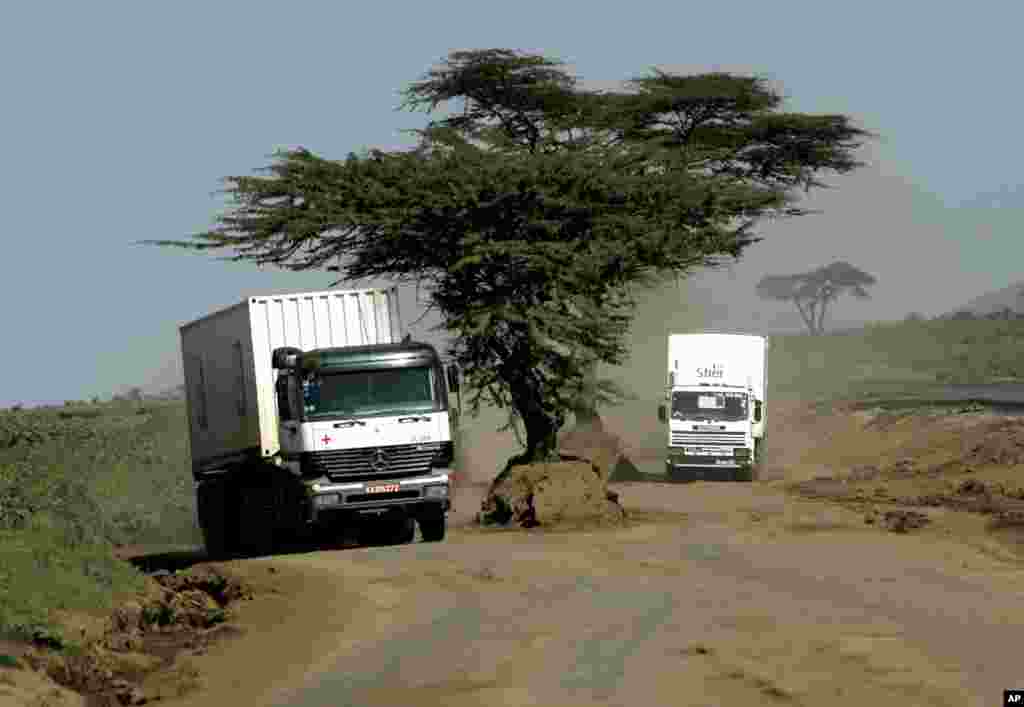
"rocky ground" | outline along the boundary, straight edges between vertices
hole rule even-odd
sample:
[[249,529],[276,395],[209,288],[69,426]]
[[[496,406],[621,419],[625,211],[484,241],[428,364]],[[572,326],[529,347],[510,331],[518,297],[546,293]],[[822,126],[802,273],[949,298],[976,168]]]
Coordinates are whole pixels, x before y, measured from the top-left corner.
[[[492,485],[488,464],[460,481],[452,530],[444,543],[360,549],[324,548],[221,564],[197,564],[194,552],[149,557],[146,569],[171,568],[153,575],[149,594],[83,630],[85,651],[60,657],[40,647],[2,647],[11,660],[0,666],[0,695],[22,705],[169,703],[180,705],[437,705],[622,704],[957,705],[991,705],[1020,677],[1019,645],[1024,591],[1024,419],[974,408],[891,411],[845,406],[824,410],[793,404],[774,407],[769,459],[762,482],[669,484],[662,478],[659,452],[624,442],[622,423],[609,419],[608,429],[575,430],[562,441],[563,462],[519,471]],[[477,526],[479,511],[503,514],[503,525]],[[488,440],[477,438],[475,451],[482,459]],[[566,505],[567,498],[588,498],[583,507]]]

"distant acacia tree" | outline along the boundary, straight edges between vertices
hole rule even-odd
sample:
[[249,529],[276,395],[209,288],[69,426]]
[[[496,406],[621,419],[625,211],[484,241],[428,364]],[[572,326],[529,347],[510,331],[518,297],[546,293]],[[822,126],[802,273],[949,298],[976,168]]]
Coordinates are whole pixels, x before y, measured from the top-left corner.
[[1016,318],[1016,312],[1010,306],[1004,306],[986,314],[986,318],[992,320],[1012,320]]
[[867,134],[842,115],[811,115],[781,111],[782,98],[763,78],[719,73],[684,76],[656,70],[614,91],[584,90],[556,59],[502,49],[457,51],[404,91],[404,108],[432,111],[455,102],[454,111],[419,130],[416,149],[350,154],[345,160],[328,160],[302,148],[278,153],[268,175],[229,177],[233,207],[214,228],[187,241],[156,241],[160,245],[234,252],[228,259],[275,265],[292,270],[336,270],[343,281],[385,278],[422,284],[454,340],[451,356],[465,370],[472,411],[483,401],[511,411],[526,430],[525,450],[516,464],[551,458],[557,447],[557,431],[583,398],[607,401],[614,391],[592,375],[596,363],[622,364],[628,352],[624,342],[636,303],[630,287],[738,258],[757,238],[753,229],[765,217],[800,216],[799,191],[817,187],[825,173],[847,173],[860,166],[853,153]]
[[866,299],[870,297],[866,288],[877,283],[875,277],[843,261],[836,262],[804,273],[788,275],[769,275],[761,279],[756,287],[757,294],[764,299],[793,302],[810,334],[821,334],[824,330],[825,317],[829,306],[842,295],[848,293],[859,299]]

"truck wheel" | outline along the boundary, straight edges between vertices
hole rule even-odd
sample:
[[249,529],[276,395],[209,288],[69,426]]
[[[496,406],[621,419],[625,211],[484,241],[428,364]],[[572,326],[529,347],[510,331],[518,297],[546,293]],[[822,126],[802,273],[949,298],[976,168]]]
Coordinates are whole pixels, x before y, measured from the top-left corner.
[[270,554],[274,548],[275,519],[272,488],[260,486],[247,486],[239,490],[238,499],[237,537],[239,547],[248,554]]
[[224,560],[231,559],[237,551],[237,544],[226,518],[222,517],[208,521],[202,529],[205,551],[210,560]]
[[227,536],[222,522],[218,521],[207,521],[207,525],[202,527],[202,532],[204,543],[204,548],[209,559],[214,560],[220,560],[227,559],[228,554],[228,549]]
[[227,488],[222,484],[202,486],[197,493],[197,504],[198,518],[204,541],[204,547],[209,558],[214,560],[229,559],[236,549],[235,521],[233,517],[233,505],[228,502]]
[[764,437],[760,439],[755,440],[754,461],[752,469],[752,480],[760,480],[764,466],[763,459],[765,445],[764,442]]
[[446,532],[446,524],[447,518],[445,512],[438,510],[426,513],[420,516],[418,521],[422,538],[424,542],[438,542],[444,539]]

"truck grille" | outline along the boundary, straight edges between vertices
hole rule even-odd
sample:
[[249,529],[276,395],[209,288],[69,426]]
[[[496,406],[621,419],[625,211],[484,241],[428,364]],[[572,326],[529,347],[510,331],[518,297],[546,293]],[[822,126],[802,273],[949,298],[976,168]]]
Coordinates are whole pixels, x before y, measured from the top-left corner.
[[745,433],[741,431],[733,432],[699,432],[671,431],[671,446],[696,446],[717,445],[744,446]]
[[360,481],[412,477],[429,473],[435,458],[443,455],[447,451],[444,445],[452,443],[442,443],[442,447],[415,444],[310,452],[302,455],[302,470],[304,477],[327,477],[334,481]]

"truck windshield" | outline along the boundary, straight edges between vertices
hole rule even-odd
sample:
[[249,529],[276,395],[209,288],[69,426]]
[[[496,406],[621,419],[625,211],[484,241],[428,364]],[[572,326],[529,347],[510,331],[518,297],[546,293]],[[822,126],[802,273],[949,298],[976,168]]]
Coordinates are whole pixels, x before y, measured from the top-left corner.
[[342,415],[351,416],[429,412],[434,408],[433,384],[430,366],[410,368],[395,368],[334,372],[323,370],[307,375],[303,383],[305,413],[307,418]]
[[746,393],[740,392],[705,392],[675,391],[672,396],[672,419],[685,420],[738,421],[747,419],[748,413],[748,397]]

